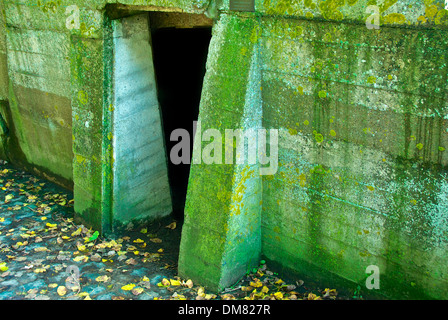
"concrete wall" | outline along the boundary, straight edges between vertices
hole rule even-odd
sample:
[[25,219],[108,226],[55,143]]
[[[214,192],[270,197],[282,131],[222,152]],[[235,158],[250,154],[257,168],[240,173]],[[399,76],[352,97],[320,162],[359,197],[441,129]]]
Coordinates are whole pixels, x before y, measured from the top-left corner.
[[[408,1],[320,1],[259,0],[255,2],[256,13],[228,12],[229,0],[215,2],[182,0],[124,1],[106,8],[107,1],[0,1],[0,16],[0,96],[2,111],[10,130],[6,155],[14,162],[74,189],[76,218],[105,233],[110,232],[114,223],[114,211],[119,205],[114,189],[123,187],[113,179],[126,172],[120,166],[127,160],[116,146],[127,144],[125,137],[115,135],[118,115],[128,109],[117,101],[114,65],[115,49],[111,17],[119,18],[121,13],[139,9],[197,13],[207,13],[218,20],[214,26],[200,108],[201,131],[216,127],[223,135],[226,129],[265,127],[279,129],[279,169],[275,175],[259,177],[256,166],[194,164],[191,169],[179,263],[179,273],[216,290],[231,285],[262,257],[300,274],[326,281],[346,281],[348,287],[364,286],[367,265],[377,265],[381,273],[381,294],[394,297],[448,298],[447,251],[448,209],[447,196],[448,134],[447,41],[448,13],[442,0]],[[365,27],[367,5],[379,5],[381,29],[372,31]],[[67,7],[76,4],[80,9],[80,29],[66,29]],[[114,168],[114,153],[119,160]]]
[[[240,13],[222,14],[217,24],[210,49],[200,114],[209,128],[242,125],[246,119],[241,109],[252,92],[258,90],[249,86],[248,65],[253,59],[253,42],[260,53],[261,100],[264,127],[279,129],[279,170],[275,175],[263,177],[261,209],[261,255],[273,263],[303,277],[335,284],[343,283],[345,288],[354,291],[359,284],[365,293],[404,298],[447,297],[446,253],[448,248],[447,157],[448,134],[447,109],[447,11],[441,1],[429,1],[410,4],[400,1],[380,3],[381,30],[366,29],[366,1],[347,2],[319,1],[292,2],[280,1],[256,1],[256,10],[264,16]],[[192,165],[179,267],[180,273],[192,276],[216,289],[230,285],[237,269],[226,269],[227,256],[244,247],[248,256],[257,255],[256,218],[236,229],[228,227],[240,218],[230,211],[237,193],[223,177],[227,175],[233,176],[232,170],[210,169]],[[365,289],[366,269],[370,265],[379,266],[382,289],[374,293]],[[214,218],[207,218],[209,209],[203,203],[205,197],[213,199]],[[252,217],[257,216],[256,204],[245,202]],[[214,188],[200,188],[211,178],[217,182]],[[251,243],[234,241],[243,233]],[[197,245],[190,244],[192,234],[201,239]],[[214,264],[207,264],[215,255],[222,258]],[[242,196],[247,198],[252,189],[244,188]],[[226,11],[229,3],[224,1],[220,9]],[[239,84],[240,76],[247,79],[244,86]],[[245,268],[250,268],[252,261],[245,259]],[[214,232],[225,229],[224,234]]]
[[364,26],[286,20],[266,19],[262,21],[263,83],[264,126],[281,129],[279,155],[280,168],[278,174],[264,178],[262,226],[263,253],[269,258],[302,273],[316,267],[358,283],[364,283],[366,266],[377,265],[382,273],[382,291],[415,296],[424,293],[441,298],[448,294],[446,266],[448,243],[447,169],[448,155],[445,150],[448,144],[446,55],[448,43],[445,30],[409,30],[402,28],[383,28],[379,31],[369,30]]
[[[9,158],[14,162],[69,187],[73,178],[73,172],[71,163],[73,156],[71,142],[71,124],[72,126],[70,99],[71,91],[70,87],[69,34],[56,23],[57,15],[52,16],[41,7],[23,3],[9,1],[2,3],[4,11],[7,29],[2,24],[0,36],[6,34],[6,42],[0,41],[0,96],[4,97],[6,93],[10,106],[4,110],[9,123],[11,137],[7,152]],[[6,59],[8,68],[6,73],[5,65]]]
[[112,167],[113,177],[113,218],[116,225],[137,221],[159,218],[171,213],[172,209],[167,167],[167,158],[165,149],[160,110],[157,98],[157,92],[150,40],[148,13],[113,21],[114,37],[114,75],[113,84],[114,100],[113,131],[112,136],[114,161]]

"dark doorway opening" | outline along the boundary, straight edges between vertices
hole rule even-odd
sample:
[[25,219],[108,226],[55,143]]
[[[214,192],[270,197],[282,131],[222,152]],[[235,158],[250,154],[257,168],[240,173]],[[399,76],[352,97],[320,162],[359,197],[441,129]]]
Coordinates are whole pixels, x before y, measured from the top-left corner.
[[183,220],[184,210],[190,168],[190,164],[182,164],[174,165],[169,158],[170,150],[179,142],[170,140],[171,131],[179,128],[186,129],[190,135],[190,158],[192,154],[193,122],[198,120],[199,107],[208,49],[211,37],[211,28],[192,28],[186,29],[165,28],[152,30],[152,40],[153,56],[158,92],[159,103],[161,107],[168,163],[168,172],[173,204],[173,218]]

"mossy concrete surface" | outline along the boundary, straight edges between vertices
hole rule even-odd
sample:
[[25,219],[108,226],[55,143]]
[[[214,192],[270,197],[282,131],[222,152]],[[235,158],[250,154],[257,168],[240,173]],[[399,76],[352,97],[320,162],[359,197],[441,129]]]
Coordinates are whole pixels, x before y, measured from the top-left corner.
[[[323,281],[339,277],[356,286],[365,287],[366,266],[379,266],[381,283],[378,292],[388,297],[447,298],[448,206],[447,200],[448,130],[447,40],[448,14],[443,0],[406,1],[256,0],[254,13],[229,12],[229,1],[185,0],[89,1],[1,0],[0,5],[0,87],[1,113],[9,132],[2,131],[2,156],[74,190],[77,218],[103,233],[112,232],[115,220],[113,214],[114,58],[112,17],[144,10],[204,13],[215,19],[199,115],[203,130],[216,128],[224,135],[225,129],[268,128],[279,129],[279,169],[275,175],[259,177],[257,166],[205,164],[192,165],[185,211],[185,219],[179,261],[179,273],[216,290],[229,286],[257,263],[261,256],[300,273],[321,276]],[[367,29],[365,20],[373,14],[365,9],[370,5],[379,7],[380,29]],[[67,29],[70,5],[79,8],[79,28]]]

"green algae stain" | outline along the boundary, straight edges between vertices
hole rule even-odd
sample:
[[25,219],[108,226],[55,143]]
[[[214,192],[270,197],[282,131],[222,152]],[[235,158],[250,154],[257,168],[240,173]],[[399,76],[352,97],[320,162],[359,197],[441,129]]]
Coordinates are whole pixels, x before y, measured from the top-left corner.
[[367,83],[374,84],[376,83],[376,77],[372,76],[369,76],[367,80]]
[[439,11],[434,21],[435,24],[437,25],[441,25],[448,26],[448,11],[447,9],[443,9]]
[[318,92],[318,93],[319,98],[323,98],[322,99],[327,97],[327,92],[324,90],[322,90]]
[[319,133],[315,133],[317,134],[314,134],[314,137],[317,143],[322,143],[324,139],[323,135]]
[[326,1],[320,2],[319,6],[323,17],[326,19],[334,20],[339,21],[343,19],[344,17],[342,13],[337,9],[345,5],[345,0],[328,0]]
[[387,15],[383,18],[384,23],[387,24],[403,24],[406,22],[406,18],[403,14],[397,13],[392,13]]
[[297,135],[297,133],[298,133],[296,129],[290,128],[289,127],[288,131],[290,135]]
[[82,104],[84,105],[87,104],[88,100],[88,95],[85,91],[81,90],[78,93],[78,101]]

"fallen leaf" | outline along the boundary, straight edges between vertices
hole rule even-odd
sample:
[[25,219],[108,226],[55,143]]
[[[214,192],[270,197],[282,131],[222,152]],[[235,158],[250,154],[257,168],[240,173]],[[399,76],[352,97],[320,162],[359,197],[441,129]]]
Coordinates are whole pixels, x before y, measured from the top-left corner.
[[168,229],[174,230],[177,226],[176,221],[173,222],[168,225],[164,227],[166,228],[170,228]]
[[47,286],[50,288],[55,288],[59,285],[56,283],[52,283]]
[[9,269],[6,265],[6,263],[0,263],[0,271],[3,272],[7,271]]
[[135,259],[131,258],[128,259],[124,262],[129,265],[136,265],[137,263],[137,261]]
[[274,295],[275,299],[280,300],[283,298],[283,294],[281,292],[278,292],[274,293]]
[[135,243],[144,243],[144,240],[143,240],[139,238],[133,241]]
[[106,282],[110,280],[111,278],[109,276],[105,275],[101,276],[100,276],[95,279],[98,282]]
[[48,248],[44,247],[36,247],[38,248],[34,248],[35,253],[36,252],[39,252],[50,251]]
[[96,231],[92,234],[92,236],[87,239],[86,242],[88,242],[93,241],[97,239],[99,235],[99,233],[100,232]]
[[72,260],[76,262],[77,262],[81,261],[86,262],[88,261],[89,257],[85,255],[81,255],[76,257]]
[[150,241],[154,243],[160,243],[163,241],[159,238],[151,238]]
[[145,234],[147,233],[147,228],[142,228],[140,231],[140,233]]
[[284,281],[280,279],[278,279],[275,283],[276,285],[280,285],[284,283]]
[[250,286],[254,287],[255,288],[264,286],[263,285],[263,283],[257,278],[254,280],[256,281],[250,282]]
[[181,282],[177,280],[170,279],[170,284],[173,286],[180,286],[181,284]]
[[165,286],[169,286],[170,285],[170,281],[168,279],[164,278],[162,280],[162,284]]
[[54,224],[48,223],[45,225],[50,228],[54,228],[58,225],[56,224]]
[[193,287],[193,283],[191,279],[190,279],[186,281],[184,285],[189,288],[192,288]]
[[58,295],[60,296],[64,296],[67,292],[66,287],[64,286],[59,286],[57,290]]
[[81,227],[79,228],[71,234],[72,237],[80,235],[82,231],[82,228]]
[[138,287],[133,289],[132,290],[131,292],[135,295],[138,295],[142,293],[143,293],[144,289],[140,287]]
[[129,284],[128,284],[121,287],[122,290],[128,291],[132,290],[135,286],[135,284],[131,284],[133,283]]

